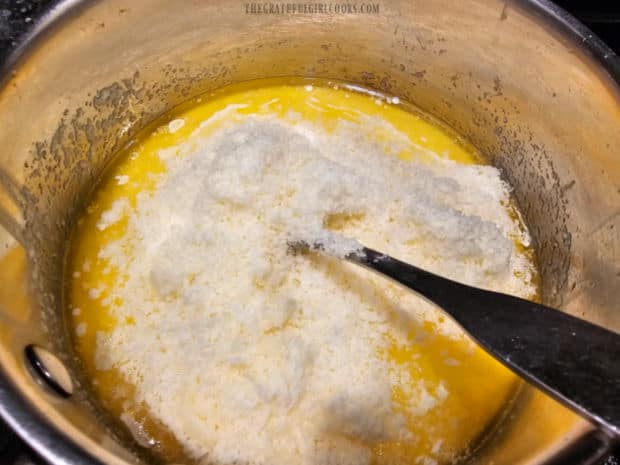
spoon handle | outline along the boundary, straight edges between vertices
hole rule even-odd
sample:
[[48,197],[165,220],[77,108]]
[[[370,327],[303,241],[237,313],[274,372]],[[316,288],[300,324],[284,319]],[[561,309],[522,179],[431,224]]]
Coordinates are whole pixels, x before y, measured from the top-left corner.
[[346,257],[350,261],[380,273],[411,289],[438,306],[449,315],[490,354],[524,379],[614,436],[620,436],[620,335],[596,325],[546,306],[508,295],[468,286],[433,274],[368,248],[364,248]]

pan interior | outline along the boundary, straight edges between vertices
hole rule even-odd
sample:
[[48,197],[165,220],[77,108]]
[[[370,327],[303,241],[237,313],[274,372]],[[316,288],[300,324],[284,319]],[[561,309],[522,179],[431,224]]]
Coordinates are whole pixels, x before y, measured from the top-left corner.
[[[474,166],[483,167],[486,163],[481,155],[470,145],[443,124],[424,114],[410,104],[393,97],[342,82],[287,78],[246,82],[197,97],[166,114],[139,135],[120,153],[99,182],[87,207],[78,219],[65,274],[67,281],[67,306],[72,324],[71,332],[86,373],[91,381],[90,387],[107,411],[113,415],[127,436],[132,436],[142,447],[173,462],[189,459],[183,452],[182,441],[174,438],[187,433],[183,426],[173,421],[171,426],[163,408],[154,403],[151,391],[156,392],[163,387],[175,385],[174,376],[168,381],[157,382],[167,375],[161,371],[176,373],[194,350],[191,346],[210,348],[208,332],[198,335],[198,343],[188,338],[181,353],[175,355],[175,341],[170,329],[175,320],[182,321],[187,310],[183,303],[197,289],[196,284],[204,281],[206,287],[213,286],[214,277],[206,276],[204,269],[209,258],[213,259],[215,251],[207,254],[202,265],[188,271],[187,282],[174,289],[170,288],[173,271],[185,269],[178,259],[189,260],[187,253],[199,255],[199,250],[184,252],[182,247],[172,256],[160,257],[168,261],[164,268],[150,271],[132,271],[141,276],[152,276],[135,289],[154,287],[154,294],[145,294],[136,311],[128,310],[125,302],[134,300],[131,295],[123,294],[121,289],[132,277],[123,273],[121,269],[129,269],[135,258],[131,254],[125,258],[130,261],[119,267],[116,260],[118,256],[107,256],[109,251],[132,246],[131,223],[144,207],[144,195],[157,195],[157,185],[165,182],[168,171],[175,168],[167,161],[171,157],[182,160],[200,156],[209,157],[208,153],[202,154],[203,146],[209,147],[209,142],[200,137],[212,138],[217,136],[218,127],[227,125],[241,128],[226,134],[226,139],[245,138],[243,122],[255,124],[265,120],[274,125],[274,116],[280,120],[290,120],[296,125],[306,125],[304,130],[315,131],[315,137],[321,137],[321,126],[351,139],[350,133],[338,128],[353,125],[357,134],[368,133],[365,137],[375,145],[384,143],[381,156],[397,158],[400,169],[411,169],[411,175],[400,195],[443,195],[433,191],[452,178],[437,177],[436,181],[421,185],[414,177],[424,176],[425,166],[436,166],[441,174],[441,165],[447,163],[450,169],[461,167],[461,176],[469,177]],[[520,384],[516,378],[467,340],[454,325],[418,299],[390,296],[395,290],[388,290],[380,279],[377,283],[371,276],[362,275],[358,279],[367,281],[369,288],[376,289],[353,305],[360,311],[390,314],[388,329],[381,325],[370,330],[383,335],[391,343],[378,345],[376,350],[386,353],[378,358],[389,364],[395,377],[391,386],[393,404],[398,405],[391,415],[395,418],[406,418],[408,435],[398,439],[390,438],[388,430],[392,426],[384,425],[387,431],[376,437],[363,429],[356,433],[343,423],[318,436],[316,441],[330,441],[330,447],[346,455],[351,446],[347,434],[364,444],[364,451],[370,451],[373,461],[379,463],[396,463],[420,460],[435,460],[439,463],[450,463],[468,456],[480,446],[488,434],[507,413]],[[530,238],[512,199],[507,196],[494,206],[489,205],[495,199],[484,197],[489,204],[481,208],[485,210],[499,208],[506,221],[513,224],[511,233],[507,233],[506,238],[518,263],[528,264],[525,268],[507,272],[515,275],[509,279],[513,284],[493,284],[494,278],[487,277],[478,283],[487,286],[500,286],[504,291],[523,292],[523,297],[538,299],[538,284]],[[385,218],[351,207],[343,207],[331,212],[327,211],[322,220],[324,227],[339,234],[362,237],[367,241],[383,241],[377,234],[390,238],[387,243],[373,242],[373,246],[388,250],[391,242],[400,240],[397,231],[411,226],[399,226],[398,222],[410,221],[406,215],[399,219],[398,213],[407,208],[408,203],[400,204],[402,198],[397,198],[393,217]],[[335,296],[328,290],[330,281],[342,282],[334,290],[335,294],[353,291],[349,280],[357,275],[340,263],[327,261],[314,257],[318,262],[312,267],[320,269],[328,264],[330,277],[322,292],[329,292],[335,301]],[[303,337],[318,338],[318,334],[311,336],[312,328],[301,314],[294,313],[285,323],[266,330],[266,337],[255,342],[257,348],[291,328],[301,329]],[[233,156],[237,153],[237,170],[243,170],[244,158],[252,160],[252,150],[278,134],[272,131],[272,126],[259,126],[260,130],[248,144],[235,144]],[[216,378],[243,375],[237,382],[225,388],[227,393],[234,390],[248,376],[261,386],[251,365],[263,363],[257,358],[243,363],[235,362],[229,367],[225,362]],[[218,313],[221,305],[239,306],[241,301],[233,287],[228,291],[232,294],[213,308],[208,303],[200,304],[205,308],[189,318],[182,332],[185,340],[192,326],[204,327],[204,312]],[[484,178],[465,181],[453,201],[441,205],[442,211],[460,216],[469,214],[472,221],[479,221],[478,210],[469,208],[465,204],[453,206],[469,187],[467,183],[484,184]],[[274,294],[272,303],[259,312],[265,314],[287,291],[286,283],[274,285],[266,275],[261,274],[252,278],[256,288],[261,290],[268,289]],[[135,363],[130,356],[114,354],[107,341],[124,332],[129,337],[131,348],[120,349],[122,354],[133,354],[139,360],[145,344],[154,348],[147,357]],[[212,440],[225,441],[226,435],[234,435],[234,428],[219,426],[223,423],[233,423],[234,417],[223,418],[217,422],[219,431]],[[371,409],[367,401],[355,404],[358,393],[344,390],[339,396],[361,409]],[[210,383],[207,391],[203,392],[204,381],[194,386],[196,396],[217,396],[215,383]],[[370,159],[360,159],[361,163],[376,163],[372,145],[363,144],[356,148]],[[271,163],[279,164],[302,161],[305,154],[301,152],[287,162],[289,155],[284,154]],[[169,314],[172,320],[155,323],[149,312]],[[148,333],[156,324],[163,324],[155,341],[148,342]],[[307,303],[302,300],[298,304],[304,308],[303,312],[315,312],[313,300],[311,296]],[[210,362],[218,365],[231,357],[234,349],[225,350],[223,360],[218,362],[215,355],[210,356]],[[246,208],[233,201],[226,212],[226,216],[235,215],[235,210]],[[341,147],[332,160],[350,163]],[[303,396],[295,410],[307,409],[305,416],[314,414],[314,409],[305,406]],[[239,277],[230,276],[230,280],[243,282],[245,265],[241,265]],[[291,377],[274,365],[272,376]],[[484,189],[503,188],[496,171],[496,181]],[[321,413],[323,419],[318,422],[332,424],[338,420]],[[474,280],[477,272],[472,272],[465,279],[461,273],[453,278]],[[301,424],[293,412],[287,421],[291,424]],[[338,308],[324,308],[320,311],[336,315]],[[309,275],[301,274],[297,286],[303,286],[303,281],[309,279]],[[209,371],[206,366],[195,374],[197,379]],[[185,178],[174,175],[182,191]],[[172,219],[167,217],[165,224],[171,221],[182,225],[183,218]],[[313,202],[309,190],[304,196],[304,203]],[[288,338],[281,341],[283,350],[291,346]],[[201,204],[207,201],[209,190],[199,197]],[[428,247],[421,238],[412,247]],[[300,433],[305,436],[318,433],[308,428]],[[193,216],[202,215],[198,205],[192,209]],[[303,150],[302,146],[286,147],[282,150]],[[343,186],[326,185],[325,189],[338,190]],[[381,209],[391,208],[389,196]],[[135,375],[128,365],[135,365],[140,375]],[[326,402],[319,392],[314,402]],[[292,448],[299,447],[292,438],[287,438]],[[450,273],[451,265],[441,265],[443,271]],[[391,253],[408,253],[403,249],[391,249]],[[384,179],[385,188],[397,181]],[[428,260],[413,254],[409,260]],[[255,186],[251,182],[245,189],[252,193]],[[217,267],[223,275],[226,264],[222,263]],[[397,334],[403,331],[408,334],[405,341]],[[475,261],[469,264],[471,271],[479,266]],[[287,269],[285,273],[296,275],[297,269]],[[269,172],[277,172],[278,167],[270,164]],[[136,260],[146,264],[151,259],[144,257]],[[156,374],[152,381],[145,384],[142,379],[150,379],[151,374]],[[169,308],[161,309],[171,298],[173,302]],[[175,242],[186,235],[179,230]],[[191,381],[185,381],[183,391],[190,385],[194,385]],[[264,176],[258,172],[252,172],[250,176],[257,177]],[[216,184],[219,173],[211,172]],[[329,358],[337,358],[341,351],[334,349],[336,353]],[[408,145],[402,145],[402,137],[408,138]],[[313,218],[305,217],[302,221],[309,224]],[[183,369],[184,377],[195,378]],[[150,299],[160,303],[151,308]],[[379,179],[381,171],[375,171],[374,178]],[[370,390],[380,388],[368,382]],[[369,410],[364,416],[378,416]],[[456,241],[468,242],[470,238],[464,237]],[[321,386],[326,385],[328,378],[322,378]],[[290,132],[289,137],[298,137],[297,132]],[[181,394],[176,392],[165,394],[170,397]],[[181,403],[174,411],[183,412]],[[467,251],[462,260],[469,261],[469,256]],[[254,414],[251,408],[244,415],[249,416]],[[247,447],[258,447],[256,440]],[[245,340],[254,341],[249,332]],[[271,441],[280,440],[276,432]],[[358,312],[354,311],[348,319],[353,319]],[[194,360],[193,364],[200,365],[204,361]],[[221,292],[216,286],[209,292]],[[349,363],[367,363],[362,359]],[[211,426],[208,420],[202,427],[207,428]],[[340,376],[347,376],[342,366]],[[153,238],[153,243],[160,243],[161,239]],[[192,149],[179,148],[194,144]],[[241,421],[237,428],[247,427]],[[409,315],[404,321],[400,313]],[[308,386],[313,386],[311,379],[306,381]],[[163,296],[160,291],[164,288],[168,289]],[[289,190],[284,184],[279,190]],[[284,208],[273,203],[272,208]],[[169,247],[167,242],[157,247]],[[278,259],[270,257],[269,264]],[[157,278],[162,272],[164,281]],[[339,184],[347,186],[343,178]],[[241,257],[239,263],[245,263],[245,258]],[[277,409],[269,415],[277,416]],[[256,197],[248,202],[259,202]],[[206,211],[206,222],[211,213]],[[235,312],[247,311],[240,307]],[[188,180],[188,186],[192,186],[193,180]],[[224,236],[229,236],[233,231],[229,230]],[[348,344],[343,338],[339,344]],[[251,366],[247,369],[242,366],[246,363]],[[234,373],[228,373],[234,364]],[[355,370],[349,376],[358,376]],[[164,393],[154,395],[161,399]],[[208,227],[201,234],[209,233]],[[231,249],[230,257],[236,256]],[[255,192],[257,198],[263,193]],[[109,357],[113,362],[104,362]],[[149,368],[145,366],[149,363],[154,364]],[[370,232],[374,228],[381,232]],[[318,160],[325,160],[317,154]],[[217,229],[217,222],[211,226]],[[268,389],[266,385],[258,390]],[[245,333],[252,330],[241,329]],[[360,333],[357,337],[367,337]],[[237,395],[242,398],[241,390]],[[192,410],[198,409],[197,403]]]

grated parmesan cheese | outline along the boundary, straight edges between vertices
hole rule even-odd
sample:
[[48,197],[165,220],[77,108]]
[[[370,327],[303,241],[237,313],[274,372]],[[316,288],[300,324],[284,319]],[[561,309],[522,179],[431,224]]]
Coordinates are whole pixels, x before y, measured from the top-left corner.
[[[357,124],[342,122],[331,133],[293,116],[288,119],[244,115],[213,129],[206,121],[181,146],[162,150],[161,158],[167,169],[152,192],[139,193],[135,210],[121,198],[100,219],[100,230],[128,215],[127,231],[119,240],[106,245],[98,254],[119,272],[105,302],[119,323],[109,334],[97,332],[97,369],[115,369],[135,387],[135,398],[172,432],[191,457],[218,464],[323,465],[370,464],[372,446],[383,441],[415,441],[405,419],[425,416],[451,395],[444,383],[415,377],[407,368],[381,355],[394,337],[407,344],[406,331],[397,331],[408,322],[434,321],[438,332],[455,339],[463,338],[461,331],[423,300],[369,272],[331,256],[316,254],[298,256],[286,253],[289,240],[321,240],[332,255],[344,256],[363,244],[462,282],[524,296],[535,291],[521,276],[532,276],[531,263],[515,249],[513,238],[528,239],[501,204],[509,201],[509,190],[493,166],[465,166],[431,153],[430,162],[404,162],[395,157],[403,147],[417,147],[402,136],[393,144],[380,144],[361,133]],[[397,133],[388,123],[371,118],[363,120],[366,132]],[[392,386],[399,386],[409,402],[403,407],[394,405]],[[438,464],[437,457],[419,456],[416,463]],[[439,454],[443,438],[434,438],[432,454]],[[127,412],[122,420],[134,431],[135,423]],[[201,136],[202,129],[211,129],[208,137]],[[139,440],[148,442],[139,429]]]

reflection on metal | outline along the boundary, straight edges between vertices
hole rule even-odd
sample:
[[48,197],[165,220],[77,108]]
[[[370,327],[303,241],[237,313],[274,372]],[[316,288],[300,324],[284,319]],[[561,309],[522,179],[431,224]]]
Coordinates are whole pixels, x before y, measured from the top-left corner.
[[30,344],[25,349],[25,357],[31,371],[38,381],[49,388],[54,392],[62,397],[67,398],[73,394],[74,387],[70,376],[67,370],[60,360],[49,351],[36,345]]

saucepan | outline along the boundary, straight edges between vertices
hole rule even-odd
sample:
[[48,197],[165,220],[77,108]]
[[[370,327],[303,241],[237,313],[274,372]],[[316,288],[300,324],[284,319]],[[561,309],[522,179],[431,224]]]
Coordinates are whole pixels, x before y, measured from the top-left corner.
[[[51,464],[121,464],[150,462],[149,453],[114,423],[92,396],[72,348],[63,304],[63,270],[68,235],[86,196],[112,158],[143,127],[176,104],[225,85],[258,78],[296,76],[337,79],[401,97],[446,123],[484,154],[514,188],[514,195],[533,237],[538,258],[543,302],[617,331],[620,326],[620,60],[586,28],[546,0],[371,0],[327,6],[279,3],[280,8],[238,0],[111,0],[103,1],[69,0],[57,2],[1,69],[0,108],[0,415]],[[537,390],[525,385],[468,457],[466,463],[502,465],[568,463],[592,463],[611,446],[611,440]]]

